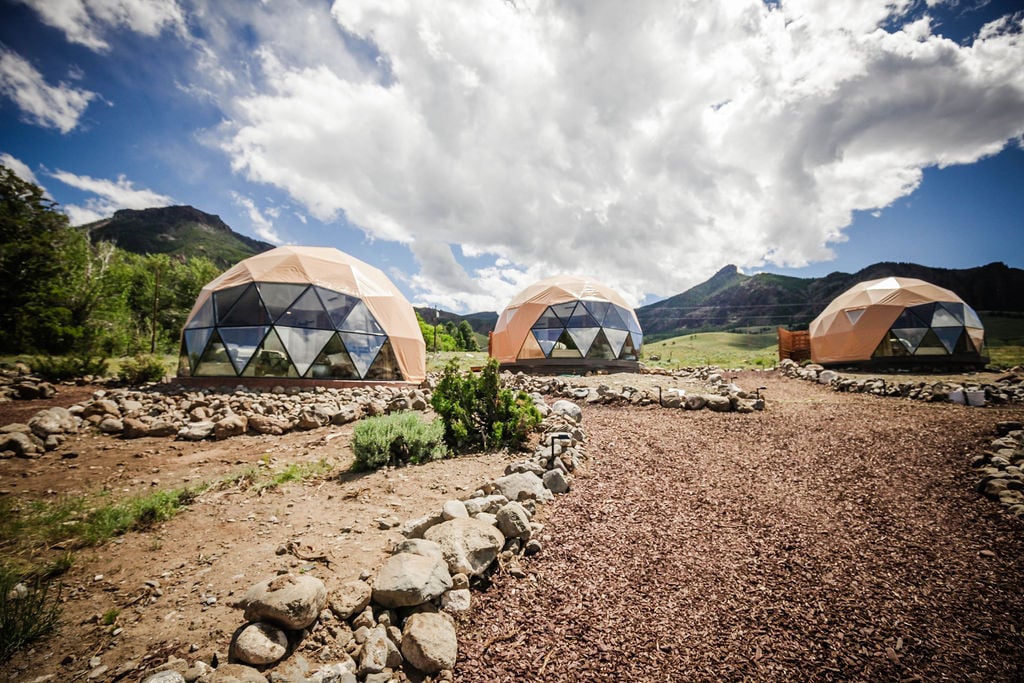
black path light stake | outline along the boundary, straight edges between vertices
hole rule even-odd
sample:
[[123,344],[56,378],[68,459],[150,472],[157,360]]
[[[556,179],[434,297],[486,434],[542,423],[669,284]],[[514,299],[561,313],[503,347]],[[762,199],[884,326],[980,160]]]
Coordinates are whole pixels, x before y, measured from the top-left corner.
[[764,386],[760,386],[756,388],[755,393],[755,398],[757,399],[761,399],[760,391],[768,389]]
[[555,446],[556,440],[564,441],[571,440],[570,436],[563,434],[559,434],[551,436],[551,455],[552,461],[556,457]]

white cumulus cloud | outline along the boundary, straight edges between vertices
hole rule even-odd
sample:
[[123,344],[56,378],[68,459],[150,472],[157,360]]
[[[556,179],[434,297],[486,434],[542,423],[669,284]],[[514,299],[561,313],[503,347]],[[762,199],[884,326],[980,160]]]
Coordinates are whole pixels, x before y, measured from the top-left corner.
[[77,127],[81,116],[92,100],[96,97],[95,93],[65,84],[51,85],[30,62],[11,50],[0,45],[0,94],[8,98],[18,106],[26,120],[36,125],[48,128],[55,128],[66,134]]
[[19,159],[6,152],[0,153],[0,164],[11,170],[21,179],[27,182],[42,187],[31,168]]
[[63,32],[69,41],[83,45],[95,51],[106,51],[111,48],[104,35],[109,29],[126,29],[151,37],[159,35],[164,29],[173,29],[184,35],[185,29],[185,13],[175,0],[59,0],[20,0],[34,10],[45,23]]
[[[855,211],[881,209],[918,187],[924,168],[974,162],[1024,135],[1024,42],[1020,15],[988,25],[966,46],[937,36],[911,0],[794,0],[768,5],[758,0],[705,3],[594,0],[584,3],[346,0],[331,9],[354,61],[299,59],[283,33],[261,47],[259,89],[236,95],[222,145],[236,170],[250,179],[280,187],[321,221],[344,217],[374,238],[408,244],[422,268],[410,281],[423,300],[448,300],[456,309],[501,308],[516,286],[559,271],[595,276],[632,299],[673,294],[702,280],[725,264],[797,266],[829,258]],[[447,267],[455,260],[447,245],[461,245],[464,254],[493,259],[493,265],[463,273]]]
[[118,209],[141,209],[171,205],[175,202],[171,197],[146,189],[135,189],[133,182],[122,175],[115,180],[99,179],[59,170],[49,174],[58,181],[82,191],[96,196],[86,199],[83,205],[63,205],[63,209],[68,216],[72,225],[80,225],[111,217]]
[[279,245],[284,242],[275,228],[272,219],[277,217],[279,211],[272,208],[262,212],[251,198],[232,192],[232,198],[235,204],[244,209],[252,224],[252,228],[257,237],[271,243]]

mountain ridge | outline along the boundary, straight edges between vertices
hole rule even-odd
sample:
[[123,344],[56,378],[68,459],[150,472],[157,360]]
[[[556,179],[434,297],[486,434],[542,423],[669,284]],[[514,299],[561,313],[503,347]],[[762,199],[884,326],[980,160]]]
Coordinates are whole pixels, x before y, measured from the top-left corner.
[[187,204],[143,209],[123,209],[116,211],[112,217],[81,226],[93,242],[108,241],[129,252],[140,254],[167,254],[173,257],[205,256],[222,268],[227,268],[243,259],[273,248],[274,245],[242,235],[232,230],[219,216],[206,213]]

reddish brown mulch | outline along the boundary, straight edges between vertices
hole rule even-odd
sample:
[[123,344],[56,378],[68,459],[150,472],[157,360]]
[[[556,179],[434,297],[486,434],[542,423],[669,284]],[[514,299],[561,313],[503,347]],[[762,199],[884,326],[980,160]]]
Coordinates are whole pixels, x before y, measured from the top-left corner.
[[488,592],[474,595],[474,607],[461,626],[458,681],[741,681],[1011,681],[1024,679],[1021,657],[1024,622],[1024,524],[975,494],[968,459],[991,440],[997,420],[1024,418],[1024,408],[971,408],[838,393],[804,382],[741,376],[738,384],[767,383],[768,411],[749,415],[594,407],[584,408],[591,464],[572,491],[544,509],[544,551],[524,566],[532,577],[521,581],[500,575]]

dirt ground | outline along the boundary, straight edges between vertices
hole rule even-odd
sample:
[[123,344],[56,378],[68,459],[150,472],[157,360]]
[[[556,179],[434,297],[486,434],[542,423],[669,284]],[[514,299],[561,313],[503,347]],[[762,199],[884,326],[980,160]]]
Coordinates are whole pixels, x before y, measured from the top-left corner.
[[[500,576],[492,589],[479,595],[461,632],[457,680],[914,680],[1018,680],[1024,600],[1016,579],[1024,570],[1022,525],[973,493],[969,457],[985,446],[1000,419],[1024,419],[1022,407],[975,409],[838,393],[813,384],[752,372],[735,374],[740,387],[767,386],[768,410],[751,415],[598,407],[584,408],[590,460],[570,493],[542,509],[545,550],[526,565],[531,577],[521,582]],[[331,587],[378,566],[400,535],[377,520],[403,521],[426,514],[501,474],[514,453],[464,457],[418,467],[284,484],[261,495],[238,485],[216,488],[200,495],[187,511],[146,533],[129,533],[99,548],[78,550],[65,580],[62,628],[6,663],[0,681],[30,681],[50,673],[55,680],[134,681],[172,655],[192,661],[224,654],[242,617],[231,605],[251,585],[283,569],[313,573]],[[351,462],[349,425],[280,436],[249,436],[203,443],[81,435],[40,459],[0,461],[1,495],[27,499],[101,492],[118,497],[224,479],[254,466],[273,473],[293,463],[327,461],[344,473]],[[622,386],[679,386],[663,377],[617,375],[584,381]],[[12,421],[8,408],[39,410],[26,404],[0,406],[0,424]],[[56,402],[72,404],[83,397],[62,388]],[[121,610],[114,625],[100,623],[109,610]],[[109,670],[89,680],[97,658]]]

